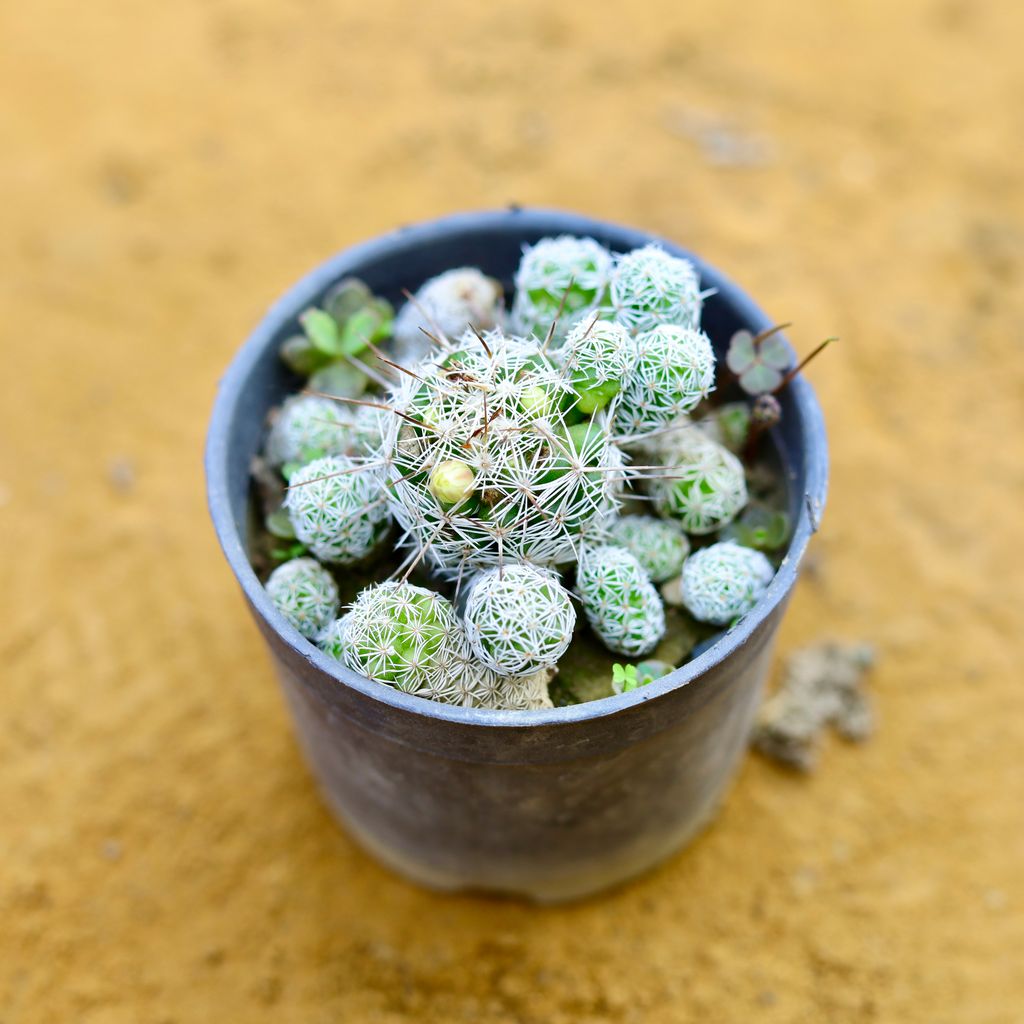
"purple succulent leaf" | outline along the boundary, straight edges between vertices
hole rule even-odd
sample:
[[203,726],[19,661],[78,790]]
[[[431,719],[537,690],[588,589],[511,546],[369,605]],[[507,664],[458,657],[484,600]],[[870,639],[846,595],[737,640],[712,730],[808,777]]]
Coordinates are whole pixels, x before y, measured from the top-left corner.
[[759,360],[763,364],[776,370],[784,372],[790,368],[792,360],[791,354],[788,346],[781,336],[776,334],[765,339],[760,345],[758,354]]
[[727,367],[734,373],[740,375],[745,371],[755,362],[757,355],[753,342],[753,335],[744,329],[735,333],[731,338],[726,358]]
[[760,362],[756,362],[740,374],[739,382],[744,391],[751,395],[758,395],[773,391],[783,381],[782,372]]

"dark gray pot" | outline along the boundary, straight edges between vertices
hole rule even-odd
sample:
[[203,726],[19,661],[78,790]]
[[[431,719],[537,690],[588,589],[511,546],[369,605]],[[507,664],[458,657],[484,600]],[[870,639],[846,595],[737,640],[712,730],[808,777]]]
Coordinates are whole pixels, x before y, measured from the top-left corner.
[[[757,608],[694,661],[642,689],[607,699],[554,710],[503,712],[449,707],[414,697],[357,676],[307,642],[276,612],[250,565],[246,545],[250,457],[260,448],[266,412],[294,385],[276,357],[279,342],[296,329],[296,316],[343,276],[356,275],[395,302],[427,278],[454,266],[475,265],[510,284],[523,244],[558,233],[590,236],[619,251],[650,242],[646,233],[559,212],[517,209],[455,216],[398,231],[346,250],[307,275],[271,308],[230,366],[217,394],[205,452],[209,505],[221,545],[270,648],[304,751],[330,806],[353,835],[381,861],[424,885],[447,890],[489,890],[550,902],[581,897],[635,876],[679,849],[712,817],[741,758],[767,670],[774,637],[796,577],[797,567],[826,498],[827,444],[820,410],[809,383],[798,377],[783,394],[784,418],[775,438],[790,476],[795,533],[785,561]],[[704,286],[718,289],[705,307],[704,326],[720,351],[736,329],[762,330],[771,323],[738,288],[696,257],[665,241],[665,247],[696,262]]]

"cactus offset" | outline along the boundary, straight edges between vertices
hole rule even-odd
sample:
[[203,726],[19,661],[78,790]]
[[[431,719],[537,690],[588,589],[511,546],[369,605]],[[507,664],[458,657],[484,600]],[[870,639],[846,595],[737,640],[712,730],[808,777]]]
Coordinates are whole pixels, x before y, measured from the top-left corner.
[[608,545],[583,551],[577,571],[577,588],[590,626],[601,641],[612,651],[634,657],[649,654],[664,635],[665,623],[664,609],[659,594],[635,557],[623,548]]
[[733,520],[746,504],[748,499],[743,465],[735,455],[696,429],[684,429],[664,437],[659,453],[666,469],[652,480],[650,487],[656,508],[661,515],[677,519],[688,533],[702,535],[716,531]]
[[322,561],[343,565],[351,564],[366,558],[386,535],[391,517],[382,496],[383,484],[379,471],[372,463],[361,463],[341,456],[315,459],[292,475],[284,504],[296,536]]
[[690,544],[680,525],[676,522],[645,515],[626,515],[617,520],[610,529],[610,538],[613,543],[626,549],[634,556],[654,583],[661,583],[679,574],[690,549]]
[[632,371],[625,380],[615,414],[615,429],[624,442],[641,439],[663,428],[681,414],[689,412],[714,389],[715,360],[710,341],[702,331],[671,325],[664,325],[637,335],[633,343]]
[[432,591],[406,583],[387,582],[364,589],[347,614],[326,632],[320,643],[324,650],[343,661],[351,669],[402,691],[449,703],[457,703],[458,682],[463,661],[468,657],[468,643],[463,629],[450,602]]
[[612,265],[612,255],[594,239],[563,236],[541,239],[535,246],[525,246],[515,278],[516,291],[511,316],[513,327],[522,334],[544,340],[554,324],[554,340],[561,341],[574,323],[597,306],[605,293]]
[[314,640],[334,618],[339,608],[339,592],[332,575],[314,559],[304,557],[290,560],[279,566],[272,572],[265,585],[268,596],[281,614],[306,638]]
[[286,399],[274,419],[267,437],[265,453],[268,462],[275,467],[290,463],[304,464],[320,457],[365,454],[364,434],[358,426],[357,413],[328,398],[312,395],[298,394]]
[[672,325],[694,329],[699,326],[705,293],[701,293],[698,275],[691,261],[668,254],[658,244],[651,244],[616,257],[610,278],[608,310],[613,318],[634,333],[649,331],[661,325]]
[[427,356],[431,349],[431,342],[425,331],[443,341],[460,337],[470,325],[482,331],[503,326],[505,317],[501,284],[475,268],[465,267],[447,271],[425,282],[411,299],[400,310],[394,324],[394,349],[397,360],[407,366],[414,366]]
[[482,573],[474,582],[467,601],[464,620],[471,647],[478,660],[493,671],[508,676],[529,676],[542,669],[554,667],[572,639],[576,616],[570,597],[555,574],[526,565],[512,565]]
[[774,575],[774,569],[763,553],[726,541],[711,545],[692,554],[684,564],[682,576],[682,600],[687,609],[697,620],[717,625],[726,625],[750,611],[766,590]]

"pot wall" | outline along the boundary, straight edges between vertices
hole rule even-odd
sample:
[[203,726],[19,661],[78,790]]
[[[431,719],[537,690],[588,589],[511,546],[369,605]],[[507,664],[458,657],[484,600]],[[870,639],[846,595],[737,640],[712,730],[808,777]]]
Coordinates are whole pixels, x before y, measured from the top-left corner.
[[[709,820],[737,768],[760,696],[774,639],[802,553],[823,506],[827,476],[824,432],[816,402],[807,381],[798,378],[783,396],[784,420],[774,437],[790,480],[794,536],[786,559],[760,605],[701,657],[636,692],[568,708],[518,713],[444,707],[400,693],[355,675],[308,644],[276,613],[250,566],[245,552],[249,461],[261,444],[265,412],[295,386],[275,356],[279,341],[294,330],[295,317],[341,277],[352,273],[391,298],[452,266],[477,265],[497,277],[510,281],[523,242],[558,233],[588,234],[620,251],[646,243],[648,235],[546,210],[463,215],[398,232],[341,254],[310,275],[273,307],[231,367],[218,395],[206,453],[211,510],[223,547],[273,655],[305,755],[333,811],[359,841],[382,861],[414,880],[435,888],[502,891],[544,901],[578,898],[636,875],[683,845]],[[705,308],[704,326],[721,347],[739,327],[762,330],[769,322],[730,282],[697,259],[704,286],[719,289]]]

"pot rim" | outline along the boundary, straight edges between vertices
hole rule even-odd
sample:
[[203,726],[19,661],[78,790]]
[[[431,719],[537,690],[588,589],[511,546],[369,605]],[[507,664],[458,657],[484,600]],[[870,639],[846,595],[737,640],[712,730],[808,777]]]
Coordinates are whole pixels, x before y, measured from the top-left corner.
[[274,342],[280,327],[310,305],[355,264],[379,260],[439,239],[516,224],[526,231],[573,235],[632,234],[638,244],[656,241],[694,261],[704,287],[713,287],[756,330],[764,330],[775,323],[733,282],[692,252],[653,233],[555,209],[513,206],[506,209],[458,213],[402,227],[346,248],[316,266],[273,303],[239,350],[219,382],[207,435],[205,454],[208,505],[221,548],[248,601],[294,653],[331,678],[374,701],[415,716],[481,728],[571,725],[620,713],[690,684],[745,644],[758,627],[787,596],[796,579],[799,562],[819,522],[827,495],[828,475],[827,441],[822,413],[811,384],[800,374],[788,386],[787,402],[798,412],[805,463],[805,488],[789,547],[767,590],[754,608],[699,656],[649,684],[629,692],[569,706],[527,711],[503,711],[446,705],[408,694],[355,673],[308,641],[276,610],[251,564],[232,512],[228,481],[231,428],[238,411],[238,402],[252,371],[266,347]]

